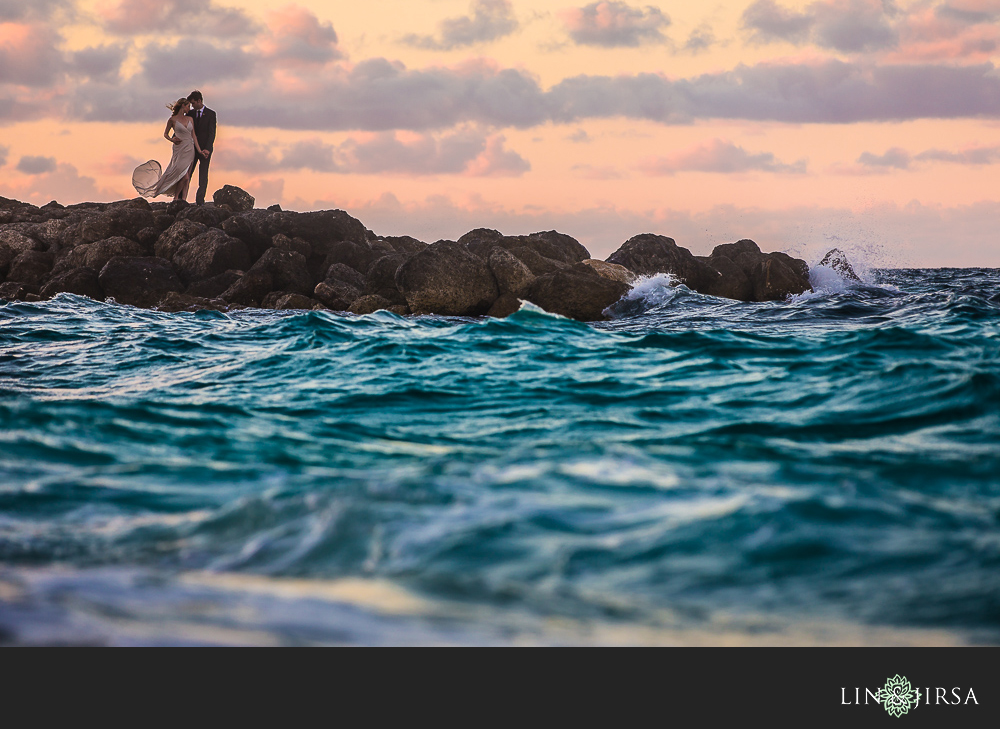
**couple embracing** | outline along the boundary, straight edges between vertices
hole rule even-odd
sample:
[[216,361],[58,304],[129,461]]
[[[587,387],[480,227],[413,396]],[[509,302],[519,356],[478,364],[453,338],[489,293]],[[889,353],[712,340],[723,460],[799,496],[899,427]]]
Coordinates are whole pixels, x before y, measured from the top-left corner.
[[199,206],[204,204],[208,183],[208,171],[217,128],[216,113],[205,106],[201,92],[196,90],[187,97],[167,105],[172,114],[166,125],[163,136],[174,145],[171,160],[166,169],[161,172],[159,163],[151,160],[135,169],[133,176],[133,185],[142,197],[156,197],[160,195],[172,195],[174,200],[186,200],[190,181],[195,167],[199,166],[199,185],[196,196],[196,202]]

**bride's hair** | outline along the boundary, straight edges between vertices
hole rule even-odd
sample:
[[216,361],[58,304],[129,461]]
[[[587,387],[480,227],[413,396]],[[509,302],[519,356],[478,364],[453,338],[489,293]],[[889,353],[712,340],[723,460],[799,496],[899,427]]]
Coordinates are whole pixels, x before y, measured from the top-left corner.
[[188,98],[181,98],[176,101],[177,102],[165,104],[166,108],[170,109],[172,115],[177,115],[180,110],[185,104],[189,103]]

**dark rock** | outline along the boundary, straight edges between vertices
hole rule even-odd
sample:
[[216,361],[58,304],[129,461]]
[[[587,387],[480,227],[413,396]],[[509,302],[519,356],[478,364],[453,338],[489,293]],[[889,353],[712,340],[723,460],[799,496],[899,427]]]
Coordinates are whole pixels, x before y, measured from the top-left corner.
[[396,285],[396,273],[399,268],[410,256],[406,254],[393,253],[382,257],[373,262],[367,271],[365,293],[382,296],[394,304],[405,304],[406,300]]
[[533,275],[538,276],[552,273],[569,268],[570,264],[545,257],[532,248],[524,246],[514,246],[507,249],[527,266]]
[[251,306],[258,306],[273,289],[273,276],[266,268],[252,269],[245,273],[219,297],[230,303]]
[[200,206],[196,205],[185,208],[177,214],[177,220],[188,220],[202,224],[208,227],[217,227],[225,220],[232,216],[232,212],[219,207],[203,205]]
[[193,282],[185,291],[185,294],[193,297],[202,298],[213,299],[222,297],[222,294],[240,279],[243,274],[242,270],[228,270],[220,274],[200,281]]
[[345,240],[332,243],[326,256],[323,265],[325,269],[336,263],[340,263],[354,269],[363,275],[374,261],[379,257],[366,243],[357,243]]
[[526,265],[511,252],[501,247],[494,247],[490,252],[488,258],[488,266],[496,280],[500,296],[511,294],[516,298],[523,297],[528,287],[535,278],[535,276]]
[[4,283],[0,284],[0,300],[7,301],[25,301],[29,300],[27,297],[38,294],[40,288],[36,285],[32,285],[19,282],[8,281]]
[[366,283],[365,276],[345,264],[337,263],[333,263],[327,268],[324,278],[326,280],[335,279],[346,283],[362,291],[365,289]]
[[271,275],[273,284],[272,290],[278,290],[307,295],[312,293],[314,286],[311,274],[308,269],[305,257],[298,253],[276,248],[270,248],[264,254],[250,269],[248,273],[255,270],[265,270]]
[[473,253],[485,259],[494,247],[504,247],[504,235],[495,229],[479,228],[470,231],[461,236],[457,242],[463,244]]
[[380,310],[389,310],[394,306],[391,302],[383,297],[376,295],[366,295],[359,298],[352,303],[348,310],[352,313],[358,315],[370,314]]
[[[147,253],[139,243],[128,238],[122,237],[113,237],[108,239],[80,246],[74,251],[76,259],[80,261],[80,265],[91,268],[99,272],[110,259],[116,256],[141,257]],[[79,259],[82,253],[82,260]]]
[[277,203],[267,207],[267,210],[273,212],[281,212],[282,210],[281,206]]
[[29,250],[40,251],[45,249],[45,245],[40,241],[17,230],[9,228],[0,229],[0,248],[7,247],[15,256],[21,253]]
[[277,234],[272,239],[272,245],[273,247],[296,252],[308,259],[312,254],[312,249],[310,244],[306,241],[300,238],[292,238],[283,234]]
[[240,240],[229,236],[217,229],[210,229],[180,246],[173,256],[172,261],[182,281],[189,285],[194,282],[210,278],[232,269],[243,270],[250,268],[250,260],[246,245]]
[[114,298],[116,302],[146,308],[154,307],[170,292],[181,292],[184,286],[169,262],[159,257],[126,257],[121,256],[110,259],[99,274],[99,283],[106,297]]
[[245,191],[238,187],[230,185],[225,185],[221,188],[213,193],[213,200],[216,206],[227,205],[233,212],[240,212],[252,210],[254,208],[255,198]]
[[590,254],[584,246],[570,236],[553,231],[536,232],[526,236],[503,236],[498,231],[489,229],[475,229],[459,238],[459,242],[467,246],[469,250],[480,257],[487,258],[494,247],[500,247],[512,251],[526,248],[543,258],[567,264],[573,264],[590,258]]
[[155,255],[164,259],[171,260],[177,251],[183,244],[204,233],[208,228],[202,224],[187,220],[181,220],[174,223],[160,234],[154,246]]
[[143,248],[145,253],[153,253],[155,244],[158,239],[161,232],[157,227],[153,226],[139,231],[137,235],[137,241]]
[[270,309],[274,309],[279,299],[289,295],[287,291],[276,290],[268,293],[260,302],[260,308]]
[[672,274],[691,289],[701,291],[705,286],[713,284],[718,276],[706,263],[695,258],[687,249],[677,246],[672,238],[648,233],[635,236],[627,241],[607,259],[607,262],[621,265],[639,276],[650,276],[662,273]]
[[485,314],[499,295],[497,284],[485,260],[474,254],[462,243],[438,242],[413,255],[398,268],[395,278],[396,287],[404,296],[411,311],[416,314],[432,313],[449,316],[475,316]]
[[408,236],[387,236],[380,239],[381,241],[387,243],[396,253],[414,254],[426,248],[428,244],[412,237]]
[[700,259],[710,266],[716,275],[714,279],[710,279],[704,284],[701,293],[708,295],[746,301],[754,301],[753,285],[743,268],[725,255],[714,255],[707,258]]
[[829,268],[837,272],[840,276],[846,280],[856,281],[860,282],[861,280],[851,265],[845,253],[838,248],[834,248],[825,254],[819,265]]
[[522,304],[522,300],[512,294],[507,293],[502,295],[496,300],[487,313],[487,316],[497,318],[506,318],[519,310]]
[[349,309],[352,303],[361,297],[362,290],[344,281],[335,279],[328,279],[320,283],[314,288],[313,296],[327,307],[336,311],[345,311]]
[[299,237],[313,245],[323,247],[333,242],[347,240],[365,244],[367,240],[367,231],[361,222],[341,210],[330,210],[303,213],[289,212],[271,213],[274,227],[271,234],[282,233],[292,238]]
[[602,312],[617,301],[632,288],[627,284],[598,275],[589,266],[579,263],[568,269],[538,277],[529,288],[526,298],[547,311],[581,321],[601,321],[609,318]]
[[182,211],[189,207],[190,205],[186,200],[174,200],[169,203],[165,209],[166,214],[174,216],[178,215]]
[[176,217],[172,215],[168,215],[164,213],[160,213],[158,214],[154,214],[154,223],[156,228],[161,232],[167,230],[176,221]]
[[790,295],[800,294],[811,289],[808,278],[803,279],[800,271],[795,271],[778,257],[769,256],[755,267],[750,276],[754,289],[754,301],[778,301],[786,299]]
[[288,293],[277,300],[273,308],[281,310],[311,310],[317,306],[320,302],[307,296],[293,293]]
[[104,293],[99,283],[97,270],[89,267],[79,267],[68,271],[52,278],[41,288],[39,295],[44,299],[48,299],[59,293],[70,293],[91,298],[100,301],[104,301]]
[[608,279],[618,281],[630,286],[636,281],[637,277],[633,272],[623,266],[596,259],[586,259],[580,263],[589,267],[598,275]]
[[42,243],[46,249],[51,249],[60,245],[63,233],[67,227],[71,224],[69,219],[64,218],[62,219],[52,219],[35,226],[32,236]]
[[52,269],[54,262],[54,257],[50,252],[27,250],[17,255],[10,264],[7,280],[26,284],[39,285],[46,276]]
[[735,243],[716,246],[707,262],[718,275],[713,279],[705,281],[696,289],[703,293],[748,301],[782,300],[791,295],[810,290],[808,265],[803,261],[779,252],[764,254],[753,240],[743,239]]
[[174,313],[183,311],[190,312],[201,310],[213,310],[225,312],[230,310],[230,306],[226,301],[216,298],[208,298],[172,292],[166,295],[159,303],[156,308],[161,311]]
[[256,261],[271,245],[273,236],[269,236],[256,230],[250,219],[245,215],[235,215],[223,221],[218,227],[228,235],[241,240],[246,244],[252,262]]
[[152,211],[148,207],[148,202],[145,208],[135,205],[108,206],[105,211],[91,215],[83,219],[80,224],[80,241],[85,242],[94,242],[115,237],[123,237],[138,241],[138,231],[154,226],[155,222]]

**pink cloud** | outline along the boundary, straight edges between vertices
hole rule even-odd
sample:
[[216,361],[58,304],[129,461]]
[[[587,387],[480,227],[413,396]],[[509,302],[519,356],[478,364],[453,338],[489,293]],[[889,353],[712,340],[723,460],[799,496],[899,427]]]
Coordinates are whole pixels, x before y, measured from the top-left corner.
[[330,144],[318,138],[302,140],[289,145],[267,144],[243,137],[230,137],[217,146],[219,168],[238,170],[259,174],[277,170],[311,170],[319,172],[350,174],[383,174],[413,176],[448,174],[474,176],[518,176],[530,170],[530,163],[515,151],[507,149],[503,135],[488,136],[477,129],[461,129],[443,135],[385,132],[351,137],[339,144]]
[[259,25],[242,10],[214,5],[211,0],[120,0],[114,4],[107,2],[98,7],[97,11],[109,31],[124,35],[146,34],[151,33],[160,34],[166,31],[186,36],[201,35],[224,41],[251,35],[257,31]]
[[34,87],[47,86],[54,83],[65,68],[63,56],[58,47],[62,40],[58,33],[44,25],[24,23],[0,23],[0,82]]
[[756,171],[780,173],[804,173],[806,169],[806,160],[800,160],[792,164],[783,163],[777,160],[773,153],[767,152],[753,154],[727,140],[715,139],[701,145],[666,156],[646,158],[640,162],[639,168],[648,175],[671,175],[683,171],[692,171],[727,174]]
[[294,5],[288,5],[280,9],[267,13],[267,30],[260,39],[259,47],[266,58],[307,64],[324,63],[344,57],[337,47],[338,37],[331,23],[320,21],[315,14],[302,7]]
[[635,47],[645,43],[661,43],[667,40],[660,30],[670,25],[670,18],[656,7],[637,8],[616,0],[603,0],[580,8],[573,8],[562,11],[560,15],[572,40],[577,44],[607,47]]

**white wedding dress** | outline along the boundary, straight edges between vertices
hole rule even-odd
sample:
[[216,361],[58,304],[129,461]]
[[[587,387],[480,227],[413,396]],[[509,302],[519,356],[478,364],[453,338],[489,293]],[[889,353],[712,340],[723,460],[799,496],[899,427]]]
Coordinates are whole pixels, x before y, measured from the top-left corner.
[[161,173],[161,168],[158,162],[152,160],[137,167],[133,174],[133,185],[141,196],[154,198],[160,195],[176,195],[179,187],[189,175],[196,153],[193,128],[193,122],[179,121],[174,125],[174,137],[180,140],[180,144],[174,144],[172,158],[166,170]]

